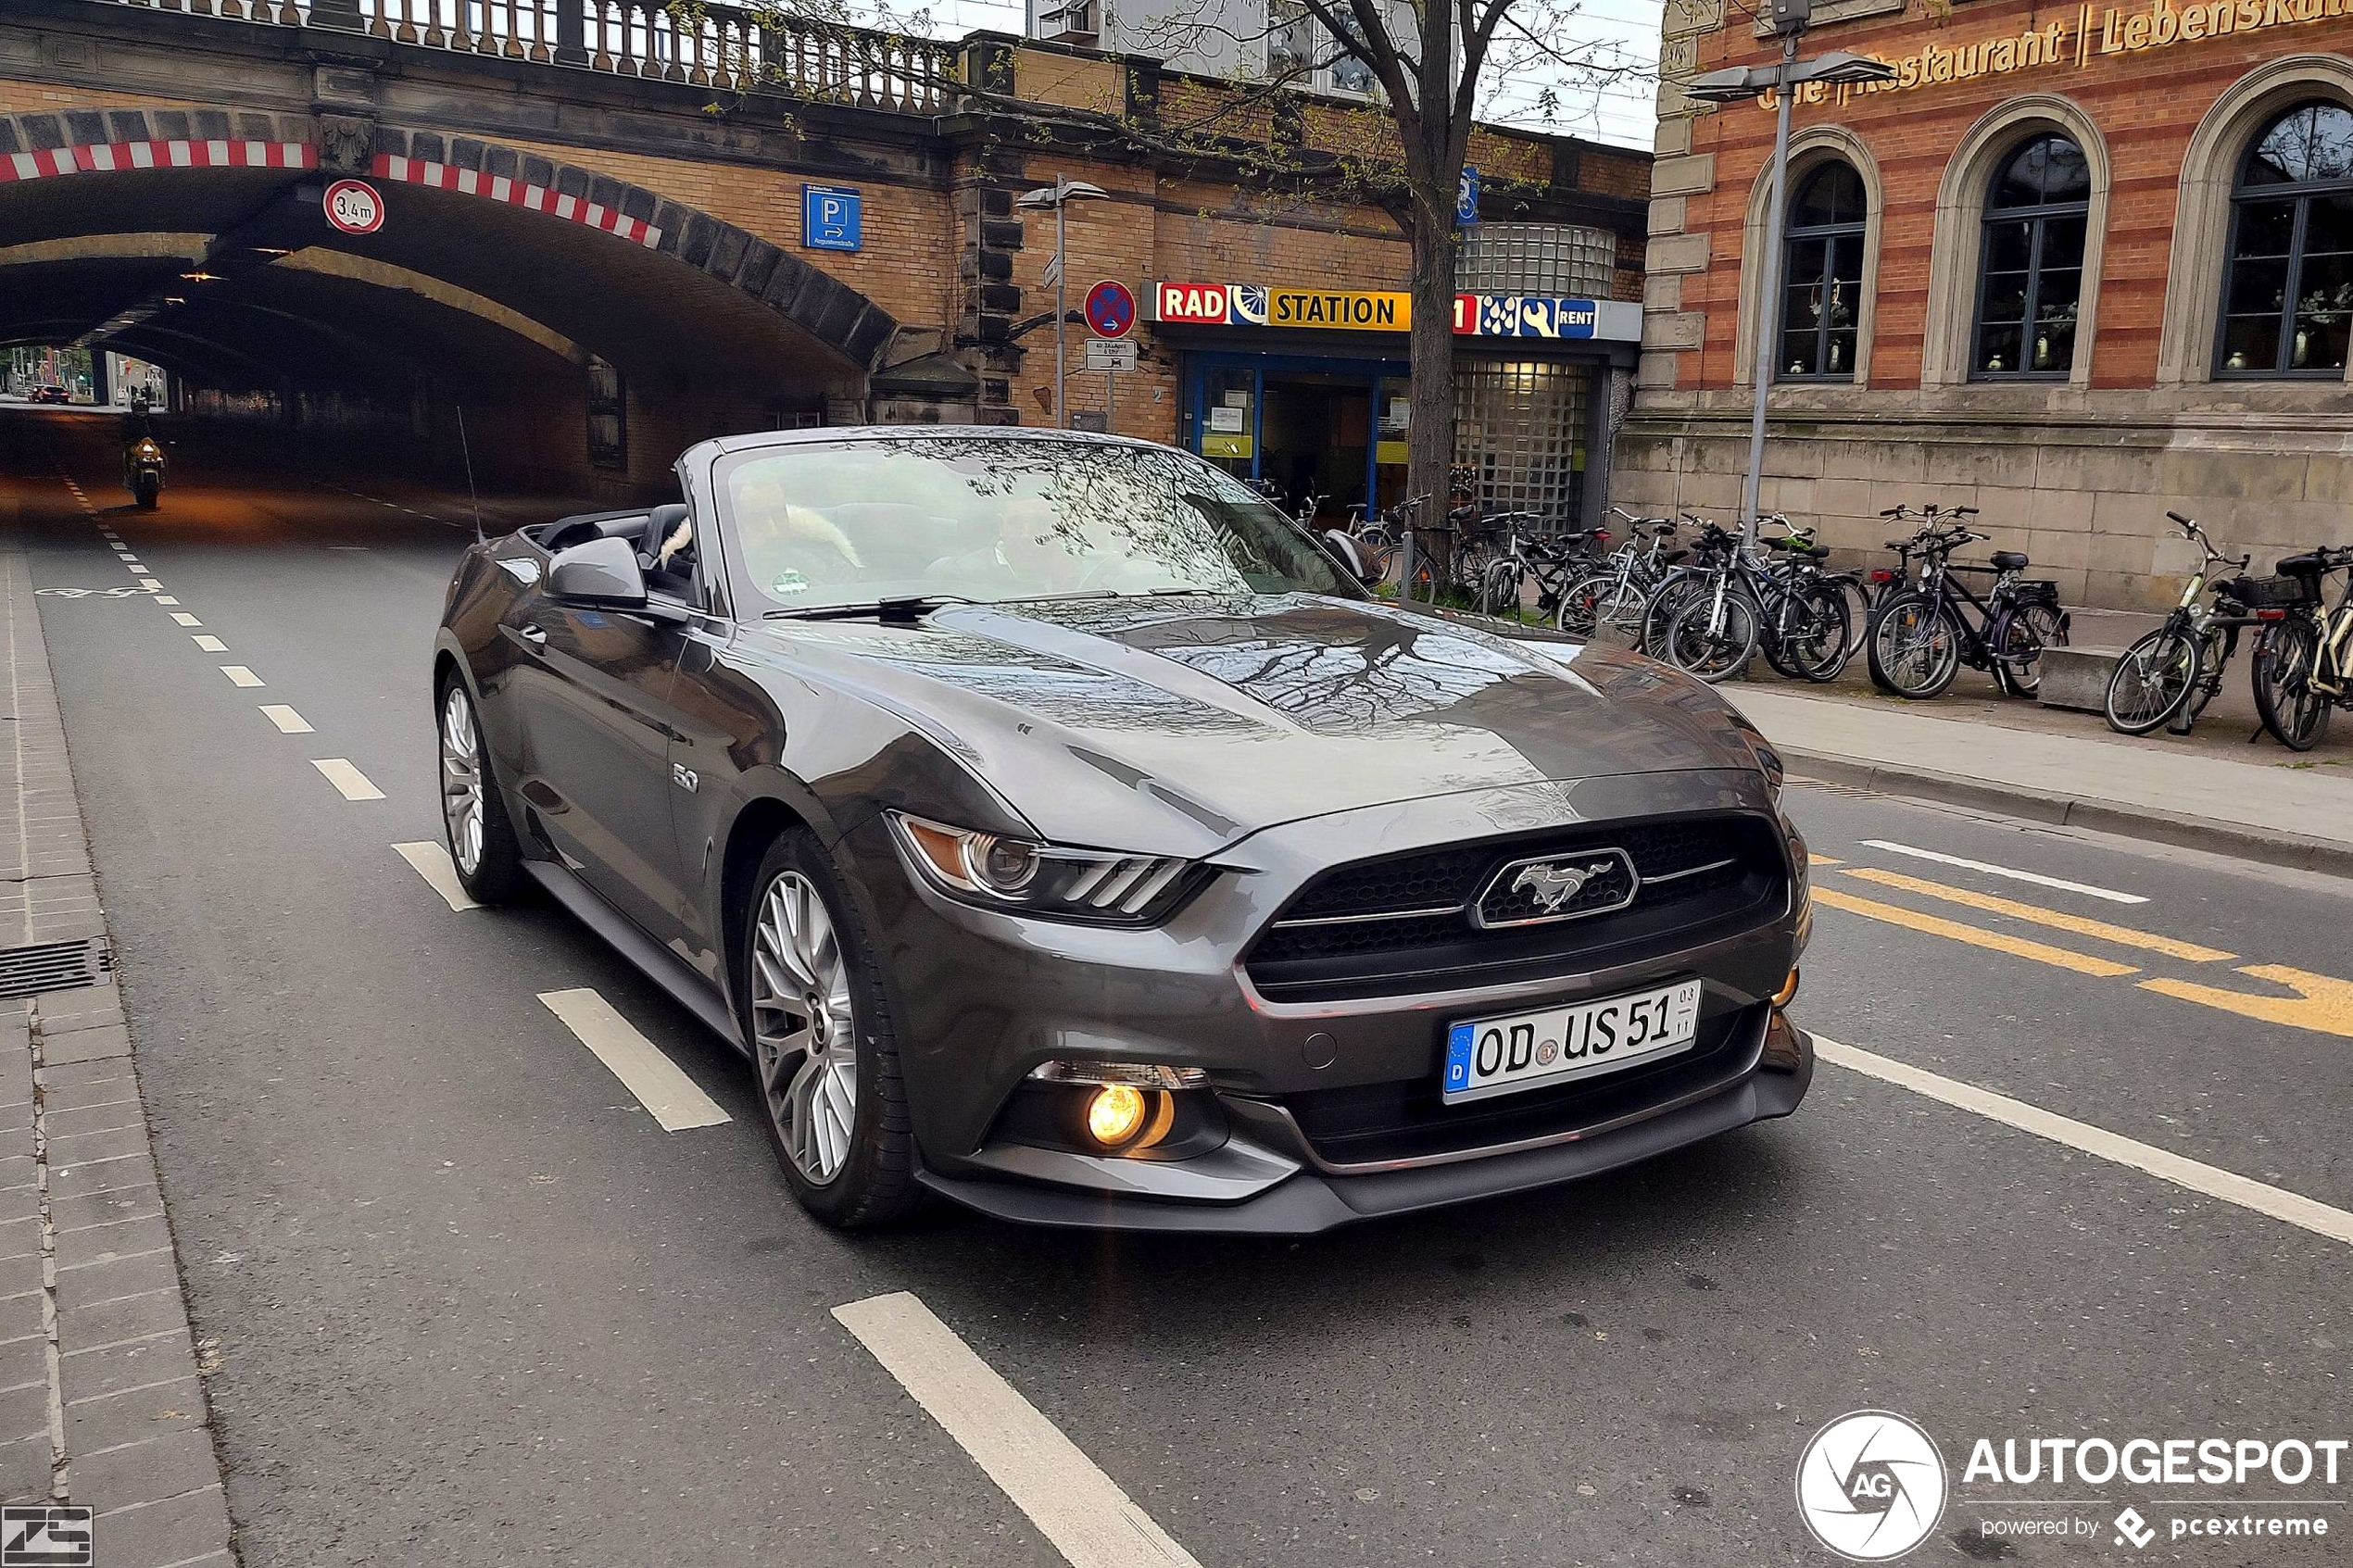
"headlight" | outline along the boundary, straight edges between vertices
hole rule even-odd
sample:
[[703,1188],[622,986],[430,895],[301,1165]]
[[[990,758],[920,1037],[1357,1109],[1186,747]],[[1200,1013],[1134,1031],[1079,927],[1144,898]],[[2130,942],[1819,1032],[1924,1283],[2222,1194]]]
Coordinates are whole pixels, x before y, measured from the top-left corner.
[[1052,918],[1144,926],[1164,918],[1195,883],[1196,863],[1178,859],[1059,847],[947,825],[892,810],[885,814],[906,859],[934,888],[969,904],[1019,909]]

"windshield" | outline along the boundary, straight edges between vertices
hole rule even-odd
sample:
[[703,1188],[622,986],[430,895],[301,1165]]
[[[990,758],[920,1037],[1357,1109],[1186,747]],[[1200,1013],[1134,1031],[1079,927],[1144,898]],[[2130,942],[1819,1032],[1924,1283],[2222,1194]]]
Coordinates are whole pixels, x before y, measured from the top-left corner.
[[749,587],[773,609],[807,610],[917,596],[994,603],[1062,596],[1111,596],[1183,591],[1235,595],[1303,592],[1361,596],[1361,592],[1295,524],[1227,473],[1173,448],[983,435],[910,434],[749,452],[722,466],[718,476]]

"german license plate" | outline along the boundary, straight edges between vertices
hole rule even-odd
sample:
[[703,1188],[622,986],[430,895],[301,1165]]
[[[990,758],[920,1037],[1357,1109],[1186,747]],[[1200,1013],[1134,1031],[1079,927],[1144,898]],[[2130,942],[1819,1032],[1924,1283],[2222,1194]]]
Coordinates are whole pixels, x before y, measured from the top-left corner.
[[1694,1041],[1703,983],[1693,978],[1659,988],[1580,1004],[1453,1022],[1450,1027],[1441,1090],[1443,1103],[1455,1103],[1517,1092],[1605,1073],[1689,1048]]

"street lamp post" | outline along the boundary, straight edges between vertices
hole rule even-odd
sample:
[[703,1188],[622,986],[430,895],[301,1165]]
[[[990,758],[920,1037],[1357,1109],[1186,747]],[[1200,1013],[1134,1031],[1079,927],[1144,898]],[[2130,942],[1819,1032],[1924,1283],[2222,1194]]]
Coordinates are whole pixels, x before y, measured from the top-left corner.
[[1065,401],[1065,331],[1067,322],[1066,207],[1071,200],[1106,199],[1108,193],[1093,183],[1072,181],[1058,173],[1053,186],[1031,190],[1016,199],[1016,207],[1036,210],[1051,207],[1056,215],[1056,242],[1053,264],[1056,298],[1055,323],[1056,369],[1054,408],[1056,428],[1069,427]]
[[1812,0],[1771,0],[1769,17],[1781,38],[1781,57],[1777,67],[1730,67],[1696,77],[1683,89],[1688,96],[1717,103],[1744,102],[1769,89],[1776,93],[1776,136],[1768,171],[1767,222],[1756,331],[1750,443],[1741,504],[1743,536],[1753,546],[1757,528],[1768,392],[1775,366],[1782,280],[1785,192],[1794,89],[1810,82],[1869,82],[1894,79],[1895,71],[1882,62],[1841,50],[1801,62],[1797,46],[1810,18]]

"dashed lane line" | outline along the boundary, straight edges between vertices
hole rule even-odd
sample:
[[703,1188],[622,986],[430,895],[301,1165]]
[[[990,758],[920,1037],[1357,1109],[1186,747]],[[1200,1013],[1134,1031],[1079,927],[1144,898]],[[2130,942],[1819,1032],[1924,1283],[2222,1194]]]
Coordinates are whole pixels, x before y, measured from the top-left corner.
[[1068,1437],[971,1348],[913,1293],[897,1292],[838,1306],[832,1313],[1026,1516],[1072,1568],[1201,1568],[1197,1560],[1168,1535]]
[[1886,840],[1869,839],[1860,841],[1865,847],[2069,892],[2119,904],[2138,905],[2150,902],[2147,897],[1998,864],[1990,863]]
[[1954,922],[1944,918],[1817,886],[1810,893],[1816,903],[1957,941],[2096,977],[2112,978],[2139,972],[2133,966]]
[[1845,868],[1843,874],[1946,902],[2194,962],[2227,961],[2236,954],[2178,939],[1875,868]]
[[728,1123],[733,1119],[592,987],[539,993],[538,998],[611,1072],[666,1131],[680,1131]]
[[245,688],[258,688],[267,684],[247,667],[241,665],[226,665],[220,667],[222,672],[235,685]]
[[209,653],[216,653],[227,651],[227,645],[221,639],[208,633],[199,633],[193,636],[192,640],[200,650]]
[[176,596],[160,595],[156,597],[154,602],[161,606],[176,606],[180,602]]
[[452,910],[460,912],[483,907],[465,893],[448,851],[442,844],[431,840],[396,844],[392,847],[448,905]]
[[265,704],[259,706],[259,711],[271,721],[280,733],[291,734],[314,733],[313,727],[291,706],[280,704]]
[[143,577],[140,582],[140,587],[150,592],[159,590],[162,584],[157,580],[150,577]]
[[372,801],[385,798],[384,793],[373,784],[360,770],[345,758],[313,759],[312,764],[348,801]]
[[176,623],[184,628],[199,627],[204,623],[194,614],[183,611],[177,611],[171,615]]
[[2348,1245],[2353,1245],[2353,1213],[1960,1081],[1814,1035],[1816,1047],[1822,1060],[2092,1155],[2141,1171],[2178,1185]]

